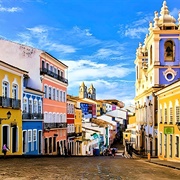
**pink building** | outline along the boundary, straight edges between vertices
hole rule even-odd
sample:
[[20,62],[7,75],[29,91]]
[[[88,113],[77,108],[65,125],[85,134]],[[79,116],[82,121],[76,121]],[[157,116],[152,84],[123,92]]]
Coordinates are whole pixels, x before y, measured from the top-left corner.
[[45,52],[41,54],[40,59],[40,71],[42,83],[44,94],[43,102],[44,120],[44,154],[58,154],[63,155],[65,151],[64,151],[67,146],[67,121],[66,116],[67,110],[66,97],[67,91],[68,81],[65,77],[65,71],[66,71],[68,67],[64,64],[49,54]]

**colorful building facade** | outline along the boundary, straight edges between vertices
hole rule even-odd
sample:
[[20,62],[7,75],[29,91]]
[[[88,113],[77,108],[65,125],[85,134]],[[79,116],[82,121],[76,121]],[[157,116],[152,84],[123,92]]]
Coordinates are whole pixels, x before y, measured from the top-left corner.
[[[9,147],[10,151],[8,151],[8,155],[22,155],[22,121],[21,108],[22,100],[23,84],[22,86],[23,79],[23,75],[27,74],[29,72],[20,69],[16,67],[1,61],[0,62],[0,80],[1,84],[0,93],[0,113],[1,117],[0,118],[0,132],[1,136],[0,141],[0,145],[1,147],[5,144]],[[7,116],[9,112],[10,116],[11,117],[7,117]]]
[[155,93],[158,98],[158,132],[157,130],[158,136],[158,156],[160,159],[167,160],[173,160],[180,161],[180,100],[179,102],[180,96],[180,82],[178,79],[178,81],[171,84],[159,91]]
[[[29,87],[24,87],[23,98],[22,117],[22,136],[23,142],[23,154],[28,155],[38,155],[42,154],[43,150],[43,144],[42,146],[43,140],[43,119],[44,121],[42,110],[43,103],[42,99],[44,94],[43,92]],[[25,80],[26,82],[26,77]]]
[[40,70],[41,78],[44,94],[43,100],[44,122],[44,154],[58,154],[62,155],[65,153],[65,149],[67,149],[67,117],[66,119],[67,110],[66,97],[67,91],[68,81],[65,77],[66,75],[66,71],[68,67],[57,59],[49,54],[45,52],[41,54],[40,59]]

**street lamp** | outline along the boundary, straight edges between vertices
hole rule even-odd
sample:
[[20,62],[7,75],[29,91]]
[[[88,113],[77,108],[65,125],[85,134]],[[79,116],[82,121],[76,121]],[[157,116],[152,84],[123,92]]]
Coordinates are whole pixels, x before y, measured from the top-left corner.
[[1,123],[2,120],[6,120],[10,119],[11,115],[11,112],[9,110],[7,113],[7,118],[0,118],[0,125]]

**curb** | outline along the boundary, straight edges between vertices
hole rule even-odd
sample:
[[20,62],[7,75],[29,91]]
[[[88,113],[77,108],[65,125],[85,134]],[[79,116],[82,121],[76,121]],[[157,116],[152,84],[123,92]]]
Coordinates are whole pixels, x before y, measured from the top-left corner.
[[178,167],[177,167],[170,165],[159,163],[154,162],[150,161],[146,161],[146,162],[154,164],[161,166],[169,167],[170,168],[180,170],[180,168]]

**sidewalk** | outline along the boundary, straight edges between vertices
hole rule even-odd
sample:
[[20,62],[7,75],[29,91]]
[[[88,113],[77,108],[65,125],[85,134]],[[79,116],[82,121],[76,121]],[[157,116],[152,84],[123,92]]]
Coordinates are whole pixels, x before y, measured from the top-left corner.
[[172,168],[180,170],[180,162],[176,161],[171,161],[161,160],[157,158],[151,158],[151,159],[149,162],[146,158],[146,162],[155,164],[168,167],[171,168]]

